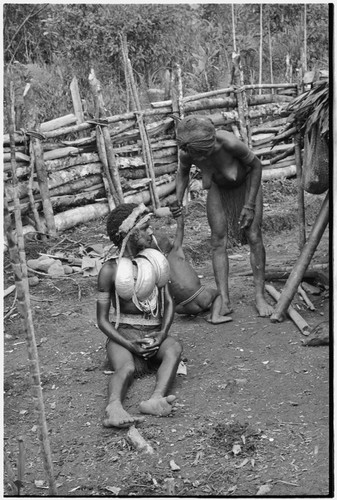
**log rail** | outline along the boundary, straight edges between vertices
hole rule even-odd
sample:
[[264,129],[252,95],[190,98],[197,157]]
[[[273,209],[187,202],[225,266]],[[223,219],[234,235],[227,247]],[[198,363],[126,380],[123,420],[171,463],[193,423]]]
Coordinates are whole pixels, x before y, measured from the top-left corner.
[[[139,110],[111,116],[102,113],[93,120],[85,119],[80,106],[81,100],[78,94],[78,86],[74,80],[71,84],[74,107],[73,113],[40,124],[38,141],[41,146],[39,169],[44,169],[46,180],[44,190],[48,187],[48,193],[41,192],[36,173],[32,173],[30,153],[25,132],[15,131],[15,156],[19,198],[22,214],[43,213],[44,198],[48,195],[54,211],[55,224],[58,231],[99,216],[112,209],[122,196],[126,201],[153,203],[153,187],[157,195],[157,203],[165,207],[175,190],[175,176],[178,166],[178,152],[175,136],[174,120],[172,114],[175,107],[173,99],[161,102],[151,103],[151,108],[141,110],[143,130],[139,123]],[[207,113],[212,119],[217,129],[239,130],[236,126],[240,121],[240,115],[238,96],[246,92],[246,120],[250,125],[251,147],[263,164],[263,180],[296,175],[293,130],[287,130],[287,113],[284,108],[297,92],[297,85],[290,84],[232,87],[189,96],[182,96],[180,79],[179,96],[180,107],[185,115],[196,112]],[[10,212],[14,209],[11,162],[10,158],[9,137],[6,133],[3,138],[3,165],[5,194]],[[110,178],[99,139],[101,129],[112,148],[114,178]],[[148,158],[143,151],[144,132],[148,138],[152,165],[149,171]],[[273,139],[280,134],[286,129],[283,140],[273,147]],[[256,95],[251,93],[259,87],[267,93]],[[116,185],[120,195],[116,197]],[[276,93],[270,94],[272,88]]]

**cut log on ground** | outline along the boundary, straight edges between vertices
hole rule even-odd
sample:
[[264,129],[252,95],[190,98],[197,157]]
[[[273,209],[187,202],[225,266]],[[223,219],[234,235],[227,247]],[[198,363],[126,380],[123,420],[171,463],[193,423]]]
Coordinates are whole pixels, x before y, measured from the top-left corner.
[[[309,335],[310,331],[310,328],[308,324],[292,306],[288,306],[287,313],[291,319],[303,335]],[[275,301],[278,301],[281,295],[272,285],[266,284],[265,287],[268,293],[273,297]]]
[[294,177],[296,174],[296,165],[291,165],[286,167],[280,168],[267,169],[267,168],[262,170],[262,181],[266,181],[274,179],[287,178]]

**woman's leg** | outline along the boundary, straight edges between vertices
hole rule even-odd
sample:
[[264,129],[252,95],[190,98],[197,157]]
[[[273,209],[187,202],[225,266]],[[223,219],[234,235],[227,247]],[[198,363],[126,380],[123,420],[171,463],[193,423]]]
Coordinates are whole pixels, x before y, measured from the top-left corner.
[[122,404],[128,389],[133,379],[135,367],[132,353],[120,345],[110,340],[107,344],[107,353],[110,364],[114,372],[110,377],[108,384],[108,404],[106,408],[106,417],[104,421],[104,426],[109,427],[113,426],[118,427],[128,427],[144,420],[142,417],[133,417],[125,411]]
[[171,395],[167,395],[175,377],[180,360],[181,359],[182,347],[178,341],[171,337],[167,337],[160,346],[155,358],[161,362],[156,375],[156,384],[152,395],[148,401],[143,401],[140,405],[140,412],[160,416],[167,416],[172,410],[172,403],[175,399],[175,396]]

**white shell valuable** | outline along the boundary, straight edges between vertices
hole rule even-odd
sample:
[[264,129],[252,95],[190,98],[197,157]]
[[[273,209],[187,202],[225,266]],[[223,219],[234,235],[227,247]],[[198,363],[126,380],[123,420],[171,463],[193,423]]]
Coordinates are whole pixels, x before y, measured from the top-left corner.
[[169,279],[170,274],[170,270],[169,263],[165,256],[159,251],[155,249],[150,248],[146,248],[141,251],[138,255],[145,257],[152,265],[155,271],[156,275],[156,283],[159,288],[163,287],[167,283]]
[[125,300],[129,300],[133,297],[134,291],[134,278],[133,265],[132,261],[128,258],[122,257],[118,263],[115,281],[115,285],[117,293],[121,298]]
[[156,273],[152,265],[146,258],[142,257],[136,257],[133,261],[137,266],[137,276],[134,290],[136,297],[137,295],[138,300],[142,301],[149,297],[149,295],[153,292],[156,282]]

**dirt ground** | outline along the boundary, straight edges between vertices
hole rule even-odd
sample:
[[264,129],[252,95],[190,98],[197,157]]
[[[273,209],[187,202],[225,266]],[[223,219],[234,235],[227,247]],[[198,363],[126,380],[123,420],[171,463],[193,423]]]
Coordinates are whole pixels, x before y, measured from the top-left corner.
[[[262,494],[274,497],[332,496],[331,415],[330,401],[331,389],[329,358],[331,346],[307,347],[303,345],[305,338],[290,319],[278,324],[257,316],[254,306],[252,277],[241,275],[249,271],[249,253],[247,245],[230,249],[230,290],[234,309],[233,322],[215,326],[207,323],[203,317],[176,316],[170,332],[184,344],[183,359],[188,373],[177,375],[172,391],[177,397],[176,411],[167,418],[147,417],[137,428],[154,450],[154,454],[144,454],[134,449],[126,438],[127,430],[105,429],[102,424],[107,393],[108,373],[105,352],[105,338],[96,325],[95,312],[96,277],[76,275],[61,279],[40,278],[39,282],[31,291],[34,323],[46,414],[58,495],[62,497],[117,496],[248,497]],[[47,483],[40,451],[24,335],[16,309],[5,322],[4,372],[4,434],[5,452],[15,474],[18,451],[17,437],[23,435],[26,451],[23,496],[48,497]],[[298,255],[296,220],[296,198],[293,184],[289,181],[279,188],[277,184],[265,189],[264,239],[267,253],[267,267],[292,266]],[[200,198],[191,203],[186,225],[185,250],[205,284],[214,283],[208,242],[210,234],[205,215],[204,200]],[[80,244],[106,243],[104,219],[62,233],[68,238],[59,249],[76,251]],[[311,312],[296,294],[293,305],[311,327],[329,319],[329,288],[316,281],[321,294],[309,296],[316,309]],[[153,375],[134,381],[124,405],[131,414],[138,414],[138,404],[149,395],[154,383]],[[328,229],[313,258],[312,264],[329,263]],[[308,196],[306,200],[308,234],[322,198]],[[54,246],[54,242],[26,242],[26,253],[30,258]],[[171,236],[175,230],[174,220],[169,218],[154,223],[155,227],[163,229]],[[14,282],[7,255],[4,262],[5,288]],[[14,299],[12,294],[5,299],[5,312],[10,309]],[[12,496],[4,474],[4,495]],[[284,285],[284,281],[272,281],[273,286],[280,291]]]

